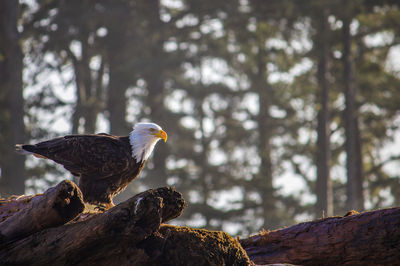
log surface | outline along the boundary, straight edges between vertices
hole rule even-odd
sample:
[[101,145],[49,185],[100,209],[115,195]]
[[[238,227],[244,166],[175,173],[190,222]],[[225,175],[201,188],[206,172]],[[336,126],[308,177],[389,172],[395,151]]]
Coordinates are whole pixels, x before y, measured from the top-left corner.
[[179,216],[185,206],[185,202],[179,193],[170,188],[162,188],[155,190],[149,190],[138,195],[101,214],[94,215],[83,221],[73,222],[59,227],[46,229],[14,242],[0,249],[0,261],[6,265],[93,265],[106,263],[110,265],[143,265],[148,258],[144,251],[136,248],[136,244],[145,239],[158,229],[161,223],[173,218]]
[[49,227],[59,226],[71,220],[84,210],[84,205],[81,192],[77,186],[72,182],[67,180],[60,183],[56,186],[49,189],[42,194],[31,196],[27,196],[13,197],[9,199],[0,199],[0,246],[12,240],[20,238]]
[[290,227],[269,232],[264,232],[240,241],[252,261],[258,264],[285,263],[304,265],[400,265],[400,208],[398,207],[342,217],[332,217],[299,224]]
[[0,265],[105,265],[109,266],[134,265],[216,265],[253,265],[238,240],[221,231],[212,231],[161,224],[180,215],[186,204],[180,193],[170,188],[160,188],[158,189],[145,191],[103,213],[84,213],[62,226],[45,229],[8,244],[0,248]]
[[194,229],[189,227],[166,225],[162,225],[157,232],[139,244],[138,247],[143,248],[151,259],[146,265],[191,265],[195,266],[202,265],[213,265],[218,266],[222,265],[243,266],[252,264],[246,253],[237,240],[230,236],[226,233],[221,231],[213,231],[202,229]]

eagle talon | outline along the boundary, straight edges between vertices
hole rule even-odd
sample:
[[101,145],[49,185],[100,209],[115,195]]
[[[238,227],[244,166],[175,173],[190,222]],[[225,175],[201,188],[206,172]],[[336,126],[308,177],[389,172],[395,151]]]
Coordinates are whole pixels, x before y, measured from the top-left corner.
[[96,205],[96,207],[94,209],[95,211],[99,211],[104,212],[107,210],[105,206],[103,205]]
[[97,204],[93,205],[95,206],[94,209],[94,210],[104,212],[110,209],[115,206],[112,202],[111,203]]

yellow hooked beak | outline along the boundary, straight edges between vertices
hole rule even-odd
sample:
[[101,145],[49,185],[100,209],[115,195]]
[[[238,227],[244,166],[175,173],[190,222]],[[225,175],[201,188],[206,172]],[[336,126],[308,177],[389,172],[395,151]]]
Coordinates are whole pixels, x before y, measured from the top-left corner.
[[165,131],[163,130],[158,131],[160,132],[155,133],[155,137],[156,136],[164,140],[165,143],[167,140],[167,135]]

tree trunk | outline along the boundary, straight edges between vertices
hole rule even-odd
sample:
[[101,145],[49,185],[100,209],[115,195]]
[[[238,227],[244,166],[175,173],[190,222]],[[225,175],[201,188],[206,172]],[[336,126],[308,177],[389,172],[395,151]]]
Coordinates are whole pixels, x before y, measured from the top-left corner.
[[332,217],[303,223],[286,228],[270,232],[264,232],[240,241],[252,261],[257,264],[280,263],[287,263],[303,265],[397,265],[400,260],[400,229],[399,225],[400,217],[400,207],[380,210],[354,215],[350,215],[343,217]]
[[347,200],[346,205],[347,209],[364,209],[363,204],[364,200],[363,195],[363,179],[361,169],[357,169],[362,162],[361,146],[357,150],[357,137],[360,137],[357,120],[356,115],[356,87],[354,77],[354,64],[353,66],[351,47],[352,41],[350,29],[351,17],[348,10],[343,19],[343,68],[345,103],[344,117],[345,123],[345,135],[346,139],[345,143],[347,176]]
[[356,192],[358,199],[358,203],[357,210],[361,211],[365,210],[364,205],[365,200],[364,197],[364,187],[363,189],[364,175],[363,155],[362,146],[363,146],[362,141],[361,131],[359,125],[359,120],[357,116],[354,122],[355,122],[355,138],[356,144],[355,142],[356,160],[355,164],[356,166],[356,170],[355,174],[356,180]]
[[274,93],[271,85],[267,83],[267,75],[266,62],[267,54],[263,46],[264,42],[260,41],[259,48],[260,50],[257,63],[257,72],[255,79],[254,89],[259,98],[259,112],[256,119],[258,128],[258,155],[261,160],[258,176],[258,186],[259,192],[262,198],[263,218],[264,219],[263,228],[275,228],[279,226],[279,220],[276,215],[276,210],[275,190],[273,186],[273,168],[271,155],[272,151],[272,139],[274,126],[272,118],[270,114],[270,110]]
[[328,43],[328,25],[327,21],[328,15],[328,10],[324,6],[318,21],[318,30],[316,38],[316,41],[318,49],[318,70],[317,74],[319,90],[318,101],[317,105],[319,109],[317,118],[318,122],[317,129],[318,134],[316,160],[317,171],[316,192],[317,197],[316,208],[316,217],[319,217],[324,211],[327,216],[333,216],[333,199],[332,186],[330,178],[330,160],[331,156],[330,145],[330,122],[329,99],[329,88],[327,79],[328,69],[328,60],[329,56]]
[[81,192],[73,182],[69,181],[63,181],[56,186],[49,189],[42,194],[31,196],[22,196],[15,199],[5,200],[0,200],[0,245],[14,239],[23,237],[46,228],[61,225],[71,220],[84,210],[84,205]]
[[81,78],[76,80],[81,83],[76,88],[80,88],[83,102],[82,110],[83,108],[82,118],[84,118],[84,134],[91,134],[95,133],[97,116],[101,105],[100,99],[95,98],[97,97],[96,89],[97,91],[96,84],[92,79],[92,72],[90,68],[91,53],[90,49],[91,49],[88,39],[89,33],[84,33],[81,39],[82,54],[78,64],[79,65],[78,69],[80,77]]
[[[126,57],[132,56],[130,49],[137,49],[135,46],[131,47],[134,36],[128,36],[125,28],[117,21],[112,20],[106,23],[109,30],[106,41],[106,51],[109,74],[109,80],[107,90],[107,103],[108,117],[110,125],[110,133],[117,135],[127,135],[132,129],[132,127],[127,125],[126,119],[127,109],[127,99],[125,94],[128,87],[134,85],[135,75],[134,70],[132,71],[131,61],[136,59]],[[122,4],[125,11],[120,14],[122,20],[128,21],[132,20],[132,10],[129,9],[128,5]]]
[[107,110],[109,111],[110,131],[111,134],[120,135],[126,135],[133,129],[127,126],[126,119],[126,115],[127,101],[125,95],[126,90],[129,86],[125,80],[124,76],[124,72],[123,65],[121,65],[122,59],[114,52],[122,49],[119,44],[113,44],[115,45],[108,48],[109,76],[109,81],[107,97]]
[[[71,50],[67,50],[69,56],[72,61],[74,69],[77,101],[72,118],[72,134],[91,134],[95,133],[98,113],[104,108],[102,93],[103,63],[102,61],[101,66],[97,73],[96,81],[92,76],[92,71],[90,67],[90,61],[92,57],[93,49],[88,42],[89,36],[89,32],[83,31],[80,37],[81,49],[81,55],[79,59]],[[79,129],[81,125],[81,119],[84,119],[83,127],[83,131]]]
[[[165,92],[164,84],[165,80],[165,62],[166,54],[164,50],[165,35],[163,25],[163,23],[160,18],[160,0],[149,0],[142,3],[144,10],[148,11],[148,22],[149,32],[153,32],[151,38],[148,38],[149,45],[148,50],[150,51],[148,60],[151,62],[158,62],[151,67],[146,67],[144,75],[147,85],[148,94],[146,98],[146,104],[150,109],[150,117],[154,122],[160,124],[168,133],[168,118],[166,114],[167,111],[164,104]],[[152,160],[155,166],[152,168],[148,168],[148,175],[152,177],[145,179],[146,185],[151,187],[158,186],[166,186],[166,181],[165,176],[167,176],[166,159],[169,153],[168,149],[166,145],[159,145],[156,152],[153,155]]]
[[23,57],[20,45],[20,37],[17,28],[17,22],[19,15],[19,1],[11,0],[0,1],[0,93],[0,114],[1,130],[0,143],[1,147],[0,166],[0,195],[4,197],[14,194],[24,194],[25,188],[25,175],[24,166],[25,158],[14,153],[14,144],[24,142],[24,134],[22,84],[22,61]]

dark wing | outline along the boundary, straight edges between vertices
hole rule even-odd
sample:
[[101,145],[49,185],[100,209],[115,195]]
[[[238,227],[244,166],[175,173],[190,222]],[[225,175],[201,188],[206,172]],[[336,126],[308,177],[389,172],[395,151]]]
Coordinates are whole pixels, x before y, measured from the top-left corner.
[[74,175],[83,176],[90,176],[96,179],[106,178],[123,172],[129,167],[132,157],[129,142],[124,138],[103,134],[97,135],[72,135],[54,139],[36,144],[34,149],[29,151],[39,154],[62,165]]

